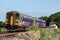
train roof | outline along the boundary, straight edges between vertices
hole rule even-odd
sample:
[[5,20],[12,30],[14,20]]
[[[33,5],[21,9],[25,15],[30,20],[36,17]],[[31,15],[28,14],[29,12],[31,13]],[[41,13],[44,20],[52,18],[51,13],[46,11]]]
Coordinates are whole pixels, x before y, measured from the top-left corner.
[[28,18],[39,21],[46,22],[45,20],[39,19],[38,18],[27,15],[21,13],[22,15],[23,16],[27,18]]
[[29,18],[34,20],[34,17],[27,15],[26,15],[22,13],[19,14],[27,18]]
[[7,14],[19,14],[19,12],[15,11],[9,11],[11,12],[7,12]]
[[27,15],[26,15],[22,13],[19,14],[27,18],[28,18],[39,21],[46,22],[45,20],[39,19],[38,18]]
[[39,19],[35,19],[38,21],[47,22],[45,20]]
[[12,14],[20,14],[20,16],[24,16],[24,17],[28,18],[39,21],[46,22],[45,20],[39,19],[38,18],[27,15],[24,14],[16,11],[11,11],[6,13],[9,14],[9,13]]

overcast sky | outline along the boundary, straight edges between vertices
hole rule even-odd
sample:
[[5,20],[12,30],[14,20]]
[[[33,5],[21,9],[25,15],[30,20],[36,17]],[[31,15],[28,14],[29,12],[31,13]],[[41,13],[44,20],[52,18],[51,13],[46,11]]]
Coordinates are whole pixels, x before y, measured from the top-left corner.
[[11,11],[17,11],[22,13],[25,14],[35,17],[48,16],[56,12],[59,12],[60,10],[60,0],[0,0],[0,21],[5,21],[6,13],[6,12]]

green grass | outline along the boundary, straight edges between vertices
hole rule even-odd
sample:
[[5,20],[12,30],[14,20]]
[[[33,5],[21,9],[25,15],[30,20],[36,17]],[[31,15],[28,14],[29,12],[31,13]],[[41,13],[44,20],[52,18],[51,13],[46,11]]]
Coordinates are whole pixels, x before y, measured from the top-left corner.
[[39,30],[39,28],[37,27],[30,27],[26,28],[26,30]]
[[0,32],[4,32],[8,30],[5,28],[0,28]]
[[40,33],[41,37],[40,40],[44,40],[44,32],[42,28],[40,28]]
[[48,40],[52,40],[52,38],[48,38]]
[[54,29],[54,32],[58,34],[60,34],[60,31],[57,31],[57,29]]

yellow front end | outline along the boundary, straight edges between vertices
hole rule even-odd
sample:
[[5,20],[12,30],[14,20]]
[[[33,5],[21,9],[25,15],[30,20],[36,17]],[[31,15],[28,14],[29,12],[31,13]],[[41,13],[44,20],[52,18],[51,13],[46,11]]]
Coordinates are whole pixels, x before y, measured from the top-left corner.
[[9,21],[6,17],[5,25],[10,23],[7,21]]
[[20,19],[16,19],[18,20],[15,20],[15,25],[20,26]]
[[10,23],[11,27],[13,25],[14,21],[14,16],[11,16]]
[[[11,16],[10,23],[11,26],[16,25],[16,26],[20,26],[20,19],[18,19],[14,20],[14,16]],[[15,21],[15,22],[14,23],[14,21]]]

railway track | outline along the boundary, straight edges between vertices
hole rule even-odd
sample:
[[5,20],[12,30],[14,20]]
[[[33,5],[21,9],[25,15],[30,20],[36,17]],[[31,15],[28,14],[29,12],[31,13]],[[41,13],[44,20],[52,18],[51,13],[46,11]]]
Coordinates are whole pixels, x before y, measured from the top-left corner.
[[4,36],[8,36],[15,35],[21,32],[0,32],[0,37]]
[[21,29],[21,31],[17,31],[5,32],[0,32],[0,37],[2,36],[6,36],[17,35],[15,34],[26,32],[27,30],[22,31]]

